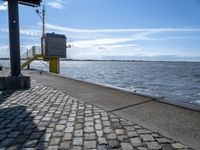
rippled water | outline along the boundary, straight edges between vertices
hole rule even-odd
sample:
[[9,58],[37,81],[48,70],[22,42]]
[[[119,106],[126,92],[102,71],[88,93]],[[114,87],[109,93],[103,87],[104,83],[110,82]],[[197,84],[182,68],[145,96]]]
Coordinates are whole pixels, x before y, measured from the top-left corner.
[[[61,61],[61,75],[72,77],[78,79],[85,80],[97,83],[102,83],[124,88],[141,93],[157,96],[165,96],[166,98],[188,103],[191,103],[200,105],[200,63],[178,62],[106,62],[84,61]],[[36,69],[47,70],[47,67],[39,62],[34,62],[31,66]]]

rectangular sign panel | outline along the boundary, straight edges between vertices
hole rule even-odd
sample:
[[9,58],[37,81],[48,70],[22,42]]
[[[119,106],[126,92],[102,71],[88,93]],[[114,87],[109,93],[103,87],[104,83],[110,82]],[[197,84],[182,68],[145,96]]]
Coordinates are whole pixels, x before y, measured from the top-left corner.
[[43,1],[41,0],[19,0],[19,4],[21,4],[30,6],[37,7],[41,5],[39,4]]
[[65,35],[56,34],[52,33],[46,33],[42,39],[42,44],[41,48],[42,46],[43,53],[46,59],[47,58],[66,58],[66,39]]

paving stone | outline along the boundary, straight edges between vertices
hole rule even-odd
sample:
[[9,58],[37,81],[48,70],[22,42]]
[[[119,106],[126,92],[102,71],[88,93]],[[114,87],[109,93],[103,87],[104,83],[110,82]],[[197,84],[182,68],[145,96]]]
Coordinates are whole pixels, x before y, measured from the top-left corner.
[[74,138],[73,143],[73,145],[83,145],[83,138]]
[[142,137],[143,141],[146,141],[144,142],[149,141],[155,141],[155,140],[152,135],[148,134],[143,134],[139,135]]
[[135,138],[131,138],[130,140],[132,145],[138,147],[136,146],[141,146],[142,145],[141,140],[137,137]]
[[120,135],[124,134],[124,130],[122,129],[115,129],[115,133],[118,135]]
[[3,140],[0,144],[0,146],[10,146],[14,140],[14,138],[7,138]]
[[138,135],[136,131],[131,131],[127,133],[127,136],[130,137],[138,137]]
[[45,135],[44,133],[44,137],[43,141],[48,142],[50,141],[51,134],[50,133],[46,133]]
[[111,126],[111,125],[110,121],[104,121],[102,122],[103,126]]
[[133,150],[133,148],[131,144],[129,143],[121,143],[121,146],[122,150]]
[[75,130],[74,135],[75,137],[79,137],[83,136],[83,130]]
[[148,130],[144,129],[141,129],[137,130],[137,133],[140,134],[151,134],[152,132]]
[[33,132],[30,137],[30,139],[37,139],[41,137],[43,133],[44,132]]
[[84,139],[87,140],[95,140],[97,138],[95,133],[85,133],[84,135]]
[[100,138],[98,138],[98,144],[103,145],[103,144],[107,144],[107,142],[106,138],[102,137]]
[[103,131],[99,130],[97,131],[96,132],[96,133],[98,137],[102,137],[103,135]]
[[172,146],[172,145],[168,143],[163,143],[165,144],[161,144],[162,150],[175,150]]
[[113,129],[121,129],[122,127],[123,126],[119,123],[113,123],[112,125]]
[[129,131],[135,131],[135,130],[134,126],[125,126],[126,130]]
[[85,127],[84,130],[84,132],[89,133],[90,132],[94,132],[94,127]]
[[115,140],[117,137],[115,133],[109,133],[111,134],[107,134],[107,139],[110,140]]
[[104,127],[103,130],[105,133],[112,133],[113,131],[114,130],[110,127]]
[[26,141],[26,143],[24,145],[25,148],[32,148],[36,147],[36,146],[38,142],[37,140],[30,140]]
[[178,149],[183,149],[188,148],[188,147],[180,143],[174,143],[173,142],[172,147]]
[[83,127],[83,125],[81,124],[76,124],[75,126],[75,130],[82,129]]
[[70,132],[68,133],[73,132],[74,128],[75,127],[67,127],[66,129],[65,127],[65,132]]
[[54,138],[58,137],[56,138],[62,138],[64,134],[65,133],[60,131],[56,131],[52,133],[52,137],[56,137]]
[[69,141],[67,140],[72,140],[72,133],[65,133],[63,139],[64,140]]
[[82,150],[84,149],[80,146],[74,146],[70,149],[75,150]]
[[138,150],[147,150],[147,148],[145,147],[137,147]]
[[161,146],[156,142],[146,142],[147,148],[152,149],[150,150],[154,150],[161,149]]
[[65,126],[63,125],[57,125],[56,128],[57,131],[64,131]]
[[50,145],[59,145],[59,144],[61,140],[60,138],[51,138],[50,143]]
[[95,124],[92,122],[86,122],[83,124],[87,127],[88,126],[93,126]]
[[172,141],[172,140],[165,138],[156,138],[156,140],[160,143],[171,143]]
[[123,141],[128,139],[128,136],[124,135],[121,135],[117,136],[117,139],[122,142]]
[[58,150],[59,146],[53,145],[55,146],[50,146],[49,145],[48,150]]
[[0,141],[4,139],[7,135],[8,134],[0,134]]
[[96,141],[84,141],[84,149],[89,149],[96,148]]
[[98,130],[102,130],[102,125],[100,124],[95,124],[95,129]]
[[120,146],[118,141],[116,140],[108,140],[108,144],[109,148],[119,148],[119,146]]
[[97,150],[108,150],[107,145],[98,145],[97,148]]
[[60,150],[61,149],[70,149],[70,147],[71,141],[65,141],[61,142]]

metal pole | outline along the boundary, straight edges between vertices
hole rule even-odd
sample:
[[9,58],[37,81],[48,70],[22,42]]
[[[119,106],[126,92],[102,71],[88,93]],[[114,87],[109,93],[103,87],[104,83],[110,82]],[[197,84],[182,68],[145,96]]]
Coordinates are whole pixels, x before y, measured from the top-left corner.
[[18,0],[8,0],[8,4],[9,22],[9,30],[10,48],[10,58],[11,72],[11,76],[16,77],[20,76],[21,75],[20,60],[20,46],[19,29],[19,23],[18,6]]
[[44,0],[42,14],[42,33],[44,37],[45,31],[45,0]]

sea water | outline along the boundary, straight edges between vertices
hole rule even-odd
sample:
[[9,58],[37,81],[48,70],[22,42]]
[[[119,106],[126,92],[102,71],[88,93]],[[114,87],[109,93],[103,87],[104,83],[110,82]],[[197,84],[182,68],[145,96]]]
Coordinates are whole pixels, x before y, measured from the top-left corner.
[[[113,61],[115,62],[103,61],[61,61],[61,75],[68,77],[72,77],[78,79],[92,82],[105,84],[123,88],[140,93],[146,94],[154,96],[163,96],[171,100],[200,105],[200,62],[121,62]],[[39,61],[37,61],[31,64],[31,68],[48,71],[47,62],[45,65]],[[0,60],[0,65],[9,66],[8,61],[4,61]]]

